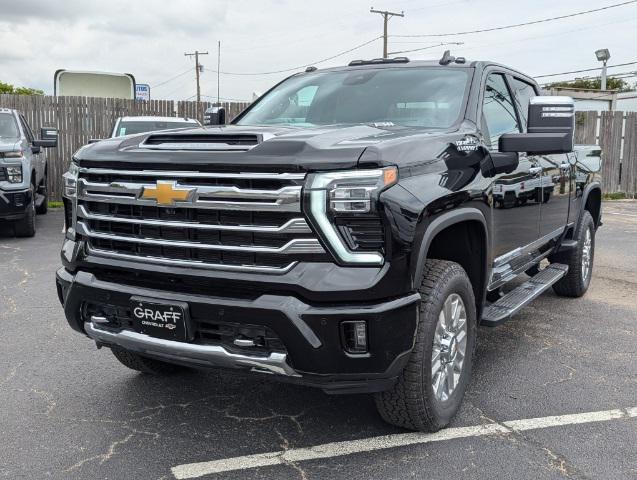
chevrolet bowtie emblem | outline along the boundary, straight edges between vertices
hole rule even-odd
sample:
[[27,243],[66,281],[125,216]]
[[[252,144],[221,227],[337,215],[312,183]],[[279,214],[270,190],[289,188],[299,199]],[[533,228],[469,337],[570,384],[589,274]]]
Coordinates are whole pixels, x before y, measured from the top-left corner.
[[185,202],[191,200],[192,196],[196,189],[192,188],[185,188],[177,187],[175,181],[157,181],[155,187],[145,186],[139,198],[149,200],[154,199],[158,205],[171,206],[175,205],[175,201]]

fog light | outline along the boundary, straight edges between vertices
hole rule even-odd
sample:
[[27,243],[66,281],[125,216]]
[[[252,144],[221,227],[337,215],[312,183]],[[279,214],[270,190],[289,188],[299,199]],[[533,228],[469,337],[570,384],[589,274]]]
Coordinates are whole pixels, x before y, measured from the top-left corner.
[[366,353],[368,350],[367,326],[365,321],[342,321],[341,326],[342,338],[345,350],[350,353],[358,354],[361,353]]

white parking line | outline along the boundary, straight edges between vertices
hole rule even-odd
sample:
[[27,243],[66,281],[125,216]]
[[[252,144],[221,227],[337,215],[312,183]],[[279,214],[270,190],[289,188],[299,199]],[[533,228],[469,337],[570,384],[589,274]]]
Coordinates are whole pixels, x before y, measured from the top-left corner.
[[609,214],[613,215],[626,216],[633,217],[637,217],[637,214],[632,214],[616,212],[609,212]]
[[499,434],[510,434],[515,432],[552,427],[607,421],[617,419],[637,417],[637,406],[631,408],[517,420],[466,427],[449,428],[435,433],[409,433],[388,435],[348,441],[330,443],[304,448],[297,448],[280,451],[229,458],[219,460],[179,465],[171,469],[174,476],[179,480],[199,477],[212,474],[260,467],[293,463],[324,458],[328,458],[418,444],[424,444],[462,438]]

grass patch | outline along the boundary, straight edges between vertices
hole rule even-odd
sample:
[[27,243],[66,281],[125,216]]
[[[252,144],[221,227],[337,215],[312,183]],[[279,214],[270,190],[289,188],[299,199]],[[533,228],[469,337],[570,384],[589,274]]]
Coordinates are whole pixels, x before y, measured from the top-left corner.
[[63,202],[59,201],[49,201],[48,203],[48,207],[51,208],[62,208],[63,206]]
[[622,192],[615,192],[613,193],[606,193],[603,195],[603,199],[606,200],[620,200],[628,198],[626,194]]

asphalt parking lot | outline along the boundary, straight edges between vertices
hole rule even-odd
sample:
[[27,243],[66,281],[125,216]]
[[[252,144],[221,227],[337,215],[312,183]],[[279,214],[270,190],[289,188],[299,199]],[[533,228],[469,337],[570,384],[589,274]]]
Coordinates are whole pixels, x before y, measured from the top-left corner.
[[462,409],[451,428],[435,435],[411,434],[382,423],[369,396],[328,396],[317,390],[274,382],[266,378],[211,371],[166,378],[143,376],[121,366],[106,349],[97,351],[92,343],[68,328],[55,292],[54,273],[59,263],[62,211],[53,211],[38,220],[38,234],[33,240],[0,236],[0,478],[59,479],[281,478],[285,479],[450,478],[637,478],[637,202],[622,201],[604,204],[604,226],[598,233],[594,275],[591,288],[583,299],[560,299],[550,291],[501,328],[480,328],[474,376]]

